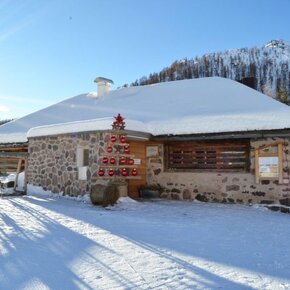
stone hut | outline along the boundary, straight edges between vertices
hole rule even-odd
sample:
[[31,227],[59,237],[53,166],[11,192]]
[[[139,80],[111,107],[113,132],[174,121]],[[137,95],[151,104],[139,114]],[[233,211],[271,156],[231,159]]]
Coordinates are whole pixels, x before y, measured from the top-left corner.
[[[126,129],[131,149],[139,164],[139,179],[128,181],[130,197],[139,197],[138,187],[143,184],[158,184],[163,187],[162,197],[174,199],[237,203],[274,203],[289,204],[290,198],[289,171],[290,153],[290,108],[266,96],[235,81],[215,77],[209,78],[177,81],[140,87],[130,87],[104,93],[100,96],[93,94],[80,95],[18,120],[16,125],[5,125],[0,128],[0,141],[4,133],[17,141],[17,134],[24,133],[28,144],[28,158],[27,177],[28,183],[41,186],[45,189],[70,195],[82,195],[90,192],[92,185],[99,182],[98,173],[101,157],[107,144],[106,135],[111,126],[113,117],[120,112],[126,119]],[[29,126],[20,132],[21,123]]]

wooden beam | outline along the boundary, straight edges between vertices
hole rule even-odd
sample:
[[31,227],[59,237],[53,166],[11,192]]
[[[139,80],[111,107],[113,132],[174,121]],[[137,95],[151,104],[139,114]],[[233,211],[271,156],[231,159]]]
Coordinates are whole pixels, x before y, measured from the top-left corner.
[[28,152],[0,152],[0,158],[4,158],[21,159],[26,159],[28,156]]
[[278,166],[279,180],[279,184],[283,184],[283,146],[282,144],[278,144]]
[[22,159],[19,159],[18,164],[16,175],[14,186],[14,190],[15,192],[18,184],[18,179],[21,168],[22,163]]
[[12,161],[18,162],[19,158],[1,158],[0,156],[0,165],[2,162],[9,161],[10,163],[10,161],[14,162]]
[[256,147],[254,148],[257,149],[262,150],[270,147],[277,146],[284,144],[286,143],[283,141],[276,141],[265,145],[264,145]]
[[2,165],[9,164],[13,164],[17,165],[18,164],[18,160],[20,159],[8,159],[4,160],[0,159],[0,167]]
[[16,147],[10,148],[4,147],[0,147],[0,151],[7,152],[27,152],[27,147]]
[[18,152],[23,151],[27,151],[28,147],[28,142],[22,143],[23,142],[19,143],[5,143],[7,144],[0,143],[0,151],[20,151]]
[[265,153],[264,152],[258,155],[261,157],[277,157],[277,154],[279,153],[267,153],[269,152]]
[[259,184],[260,180],[259,165],[259,150],[257,149],[255,149],[255,175],[256,183]]
[[9,174],[14,174],[16,171],[16,169],[7,169],[4,171],[2,171],[2,173]]
[[24,177],[24,181],[23,188],[24,194],[27,194],[27,182],[28,166],[28,161],[27,159],[23,162],[25,162]]
[[15,164],[10,164],[6,163],[8,164],[0,164],[0,169],[4,168],[2,169],[9,168],[15,168],[16,169],[18,165],[17,163]]

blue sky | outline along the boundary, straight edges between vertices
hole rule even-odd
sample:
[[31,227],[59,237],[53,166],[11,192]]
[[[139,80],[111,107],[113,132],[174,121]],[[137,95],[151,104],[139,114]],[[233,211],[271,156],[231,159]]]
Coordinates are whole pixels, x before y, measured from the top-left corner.
[[169,65],[175,60],[186,57],[190,58],[212,52],[235,48],[260,46],[272,39],[283,39],[290,42],[290,0],[148,0],[144,1],[131,0],[0,0],[0,119],[19,117],[78,94],[97,90],[93,81],[96,76],[103,76],[114,80],[115,88]]

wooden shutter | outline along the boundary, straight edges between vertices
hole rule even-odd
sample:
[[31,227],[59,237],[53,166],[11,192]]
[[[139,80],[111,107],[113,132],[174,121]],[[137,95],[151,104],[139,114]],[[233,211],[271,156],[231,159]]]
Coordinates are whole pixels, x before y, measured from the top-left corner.
[[208,142],[199,143],[197,142],[174,142],[166,144],[166,168],[169,169],[180,171],[203,170],[212,171],[247,171],[249,168],[249,142],[225,142],[221,141],[216,143]]

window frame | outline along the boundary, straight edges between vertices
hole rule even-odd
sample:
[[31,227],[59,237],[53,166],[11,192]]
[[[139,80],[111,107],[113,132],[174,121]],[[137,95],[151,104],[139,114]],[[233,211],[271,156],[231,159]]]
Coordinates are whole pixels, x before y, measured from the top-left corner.
[[77,167],[80,167],[89,166],[89,149],[85,147],[79,147],[77,148],[76,161]]
[[[277,141],[271,143],[254,148],[255,150],[255,167],[256,183],[258,184],[262,182],[264,180],[277,180],[279,185],[280,184],[284,184],[283,171],[283,165],[284,161],[283,154],[283,149],[285,145],[285,141]],[[276,176],[271,176],[271,174],[267,175],[268,174],[261,174],[261,171],[260,166],[261,168],[260,158],[270,158],[268,157],[273,158],[271,157],[277,158],[278,162],[276,168],[277,172]],[[269,171],[271,171],[270,167],[272,166],[269,166]],[[288,180],[286,180],[286,185],[288,182]]]
[[79,146],[78,148],[77,146],[76,159],[76,163],[78,171],[78,180],[87,181],[87,169],[89,165],[89,155],[90,153],[88,148]]

